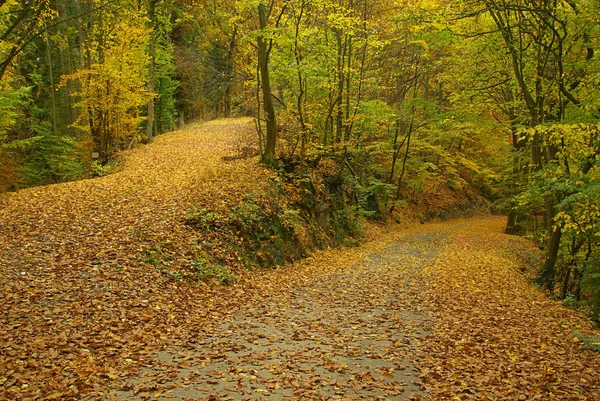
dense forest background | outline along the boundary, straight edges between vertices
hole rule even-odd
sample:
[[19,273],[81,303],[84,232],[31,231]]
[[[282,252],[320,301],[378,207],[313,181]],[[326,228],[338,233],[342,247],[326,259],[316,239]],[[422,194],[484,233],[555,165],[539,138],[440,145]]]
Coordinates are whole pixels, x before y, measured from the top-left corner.
[[600,2],[596,0],[417,1],[335,0],[59,0],[0,0],[0,192],[109,174],[119,163],[118,153],[195,120],[234,116],[254,116],[259,145],[248,145],[247,155],[256,155],[287,178],[313,187],[318,182],[336,202],[346,225],[361,216],[384,219],[413,204],[426,202],[444,190],[493,200],[495,211],[508,214],[507,233],[531,236],[547,254],[538,276],[539,283],[570,303],[585,307],[597,317],[600,310],[600,174],[599,164],[600,64],[598,58]]

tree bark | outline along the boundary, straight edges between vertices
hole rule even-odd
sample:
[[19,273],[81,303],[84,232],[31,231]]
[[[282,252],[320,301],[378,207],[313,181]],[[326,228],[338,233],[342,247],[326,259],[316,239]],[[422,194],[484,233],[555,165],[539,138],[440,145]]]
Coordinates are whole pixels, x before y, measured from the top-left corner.
[[399,178],[398,177],[397,190],[389,211],[391,215],[395,208],[395,202],[400,199],[401,195],[402,186],[403,178],[405,174],[406,170],[406,165],[408,158],[410,150],[410,145],[412,133],[412,123],[406,138],[406,147],[402,165],[402,169]]
[[[516,126],[511,123],[512,139],[514,151],[513,160],[513,180],[516,180],[516,182],[520,182],[520,178],[516,178],[520,176],[520,165],[518,153],[522,148],[522,144],[519,139],[517,133]],[[505,234],[514,235],[519,235],[524,230],[518,225],[519,219],[519,213],[514,209],[509,212],[506,226],[505,230]],[[511,115],[511,121],[515,120],[517,116]],[[509,96],[512,100],[512,92],[509,92]]]
[[236,46],[237,40],[237,27],[234,27],[230,41],[228,50],[227,54],[227,58],[225,68],[225,75],[227,80],[226,85],[224,97],[224,113],[225,117],[231,117],[232,109],[232,89],[234,77],[234,54]]
[[337,46],[337,80],[338,78],[337,87],[338,85],[337,97],[335,103],[336,109],[337,107],[335,122],[335,142],[338,143],[342,140],[343,118],[343,98],[345,82],[345,72],[344,74],[345,65],[346,43],[342,41],[342,33],[341,29],[335,29],[335,33]]
[[50,89],[51,111],[53,130],[54,136],[58,136],[57,118],[56,101],[54,89],[54,81],[53,62],[47,33],[44,38],[46,47],[46,56],[48,65],[48,69]]
[[518,235],[520,230],[519,229],[517,222],[518,218],[518,214],[516,211],[512,210],[508,213],[507,222],[505,230],[505,234],[514,235]]
[[554,290],[555,278],[555,267],[558,255],[558,253],[562,236],[562,224],[558,224],[553,228],[546,252],[546,257],[543,265],[538,275],[538,285],[545,287],[552,291]]
[[[150,23],[149,55],[150,59],[148,69],[148,91],[153,95],[155,90],[155,45],[156,47],[155,22],[156,6],[157,0],[149,0],[149,10],[148,12]],[[147,108],[146,138],[151,140],[155,133],[154,131],[155,121],[155,100],[153,96],[148,101]]]
[[[264,152],[262,159],[265,164],[270,165],[274,164],[275,158],[275,152],[277,137],[277,129],[276,116],[271,91],[269,69],[269,49],[265,38],[262,33],[258,38],[258,57],[263,98],[263,109],[265,113],[266,123],[266,142]],[[258,11],[260,28],[263,33],[267,26],[267,14],[265,4],[258,4]]]

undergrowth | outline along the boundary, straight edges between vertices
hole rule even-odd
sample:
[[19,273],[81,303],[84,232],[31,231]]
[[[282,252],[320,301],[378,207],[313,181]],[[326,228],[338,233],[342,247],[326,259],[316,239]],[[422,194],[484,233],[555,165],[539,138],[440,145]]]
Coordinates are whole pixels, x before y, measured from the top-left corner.
[[237,280],[237,278],[227,267],[215,264],[213,264],[201,259],[199,259],[195,261],[194,260],[193,265],[196,271],[196,278],[201,281],[208,283],[215,281],[223,285],[231,284]]
[[387,200],[394,188],[380,181],[368,169],[369,164],[358,157],[343,159],[341,155],[302,164],[289,160],[280,160],[274,176],[270,179],[266,191],[249,193],[235,205],[231,205],[225,212],[213,210],[210,205],[196,204],[187,212],[186,223],[202,234],[197,249],[198,257],[194,263],[196,277],[203,281],[228,284],[234,281],[234,272],[240,268],[250,269],[279,266],[307,256],[313,251],[328,246],[356,246],[362,242],[362,223],[366,218],[385,220]]
[[600,353],[600,339],[596,336],[583,333],[576,332],[572,334],[582,343],[583,348],[596,352]]

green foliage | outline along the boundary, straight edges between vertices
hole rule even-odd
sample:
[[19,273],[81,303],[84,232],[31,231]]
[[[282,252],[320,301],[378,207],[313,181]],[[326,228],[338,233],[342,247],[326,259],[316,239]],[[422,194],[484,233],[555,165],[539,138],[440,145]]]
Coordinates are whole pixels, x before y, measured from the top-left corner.
[[240,230],[246,233],[256,235],[260,235],[267,228],[265,220],[268,214],[263,207],[259,206],[251,196],[239,204],[234,207],[232,211],[228,216],[229,221]]
[[170,36],[173,26],[171,19],[174,7],[171,1],[162,1],[158,3],[158,10],[156,10],[156,22],[154,35],[156,36],[154,85],[157,96],[155,100],[155,116],[158,133],[166,132],[175,128],[176,116],[176,94],[178,83],[176,79],[176,71],[174,63],[174,54],[175,50],[172,42]]
[[23,139],[16,139],[1,145],[0,148],[1,150],[15,153],[22,154],[29,152],[36,148],[36,147],[43,137],[41,136],[34,136],[29,138]]
[[0,150],[10,152],[19,163],[18,178],[12,183],[16,187],[24,187],[76,180],[83,176],[84,169],[80,161],[78,150],[78,144],[75,138],[68,136],[55,136],[49,124],[41,122],[31,126],[37,135],[26,139],[14,140],[0,146]]
[[103,164],[95,159],[90,165],[89,174],[90,178],[101,177],[112,174],[115,170],[120,165],[113,160],[110,160],[107,164]]
[[69,136],[59,137],[50,134],[42,136],[35,150],[27,155],[22,162],[24,174],[22,185],[29,186],[71,181],[81,178],[83,175],[84,169],[79,159],[75,140]]
[[582,342],[582,346],[586,349],[596,352],[600,352],[600,338],[593,335],[589,335],[584,333],[574,332],[573,336]]
[[331,223],[334,233],[333,241],[335,246],[346,245],[357,245],[360,243],[355,238],[359,236],[361,232],[361,219],[362,211],[355,206],[348,206],[334,209],[332,218],[331,219]]
[[211,248],[210,252],[203,257],[217,261],[217,265],[224,265],[241,262],[248,268],[279,265],[299,257],[306,252],[305,221],[300,211],[287,206],[287,198],[288,194],[283,191],[275,190],[271,201],[259,200],[250,196],[232,207],[225,213],[217,213],[200,206],[195,206],[188,212],[187,223],[202,231],[208,240],[223,244],[224,249]]
[[291,209],[283,210],[281,217],[281,223],[284,229],[289,230],[287,231],[293,232],[297,229],[303,224],[301,216],[298,210]]
[[5,76],[0,82],[0,146],[7,140],[7,136],[9,131],[23,115],[23,107],[27,105],[31,100],[30,93],[32,88],[28,87],[18,87],[16,80],[12,80]]
[[174,77],[174,70],[170,54],[161,50],[158,54],[161,58],[157,58],[157,66],[155,88],[157,95],[155,106],[157,127],[159,133],[167,132],[175,128],[176,120],[176,107],[175,94],[177,87],[177,83]]
[[394,191],[395,186],[381,181],[376,178],[372,177],[366,186],[360,186],[357,205],[359,209],[364,216],[371,218],[377,218],[382,219],[387,217],[387,209],[389,201]]
[[[529,179],[523,191],[512,198],[514,207],[524,213],[546,213],[547,200],[552,200],[554,216],[552,223],[555,227],[560,227],[562,239],[558,252],[555,270],[554,281],[561,290],[560,296],[564,298],[572,298],[571,304],[575,306],[586,306],[594,317],[598,319],[600,308],[600,281],[598,277],[598,240],[600,236],[600,170],[597,157],[600,153],[599,132],[597,125],[583,124],[553,124],[520,130],[522,140],[531,143],[535,137],[555,152],[555,156],[544,163],[543,167],[528,174]],[[551,236],[544,227],[534,228],[534,236],[540,238],[542,243]]]
[[[99,7],[93,2],[78,2],[71,0],[60,2],[43,1],[30,3],[26,7],[12,0],[1,6],[0,33],[19,21],[22,12],[28,24],[17,25],[0,44],[1,54],[8,55],[15,44],[22,55],[3,66],[0,75],[0,150],[8,154],[0,179],[13,189],[107,174],[110,161],[115,152],[134,146],[142,135],[145,108],[150,98],[156,96],[156,123],[159,133],[174,128],[176,87],[173,55],[175,51],[171,39],[175,3],[170,0],[157,2],[155,31],[152,35],[156,38],[155,93],[148,92],[149,42],[150,33],[145,3],[134,4],[121,0],[113,1]],[[90,156],[96,152],[100,153],[100,163],[93,163]],[[60,24],[49,23],[55,17],[61,20]],[[45,29],[43,36],[39,30],[43,25]]]
[[216,228],[224,220],[224,216],[218,213],[209,211],[205,208],[198,205],[194,205],[188,212],[187,216],[187,220],[188,224],[192,225],[198,228],[203,230],[212,229]]
[[195,261],[194,260],[193,264],[196,274],[197,279],[206,283],[209,284],[213,281],[216,281],[222,285],[228,285],[233,283],[237,281],[237,277],[233,274],[231,272],[227,267],[209,263],[202,259],[199,259]]

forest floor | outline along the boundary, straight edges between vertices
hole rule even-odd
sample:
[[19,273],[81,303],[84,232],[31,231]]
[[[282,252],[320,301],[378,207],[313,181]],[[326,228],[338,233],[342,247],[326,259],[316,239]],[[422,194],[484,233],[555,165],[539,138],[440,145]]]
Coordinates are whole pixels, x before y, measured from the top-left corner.
[[232,158],[247,141],[248,123],[245,119],[211,122],[157,138],[152,144],[128,153],[123,170],[102,178],[24,190],[0,197],[0,399],[199,400],[291,399],[490,400],[600,400],[600,354],[589,349],[596,340],[582,341],[599,334],[581,314],[567,309],[535,288],[524,273],[537,252],[528,241],[502,234],[503,218],[486,216],[413,226],[367,227],[368,241],[360,247],[324,250],[284,268],[239,273],[238,281],[224,288],[190,284],[160,270],[148,260],[149,248],[168,252],[167,267],[190,263],[189,253],[202,239],[183,220],[193,204],[209,205],[218,210],[249,192],[261,190],[271,176],[252,159]]

